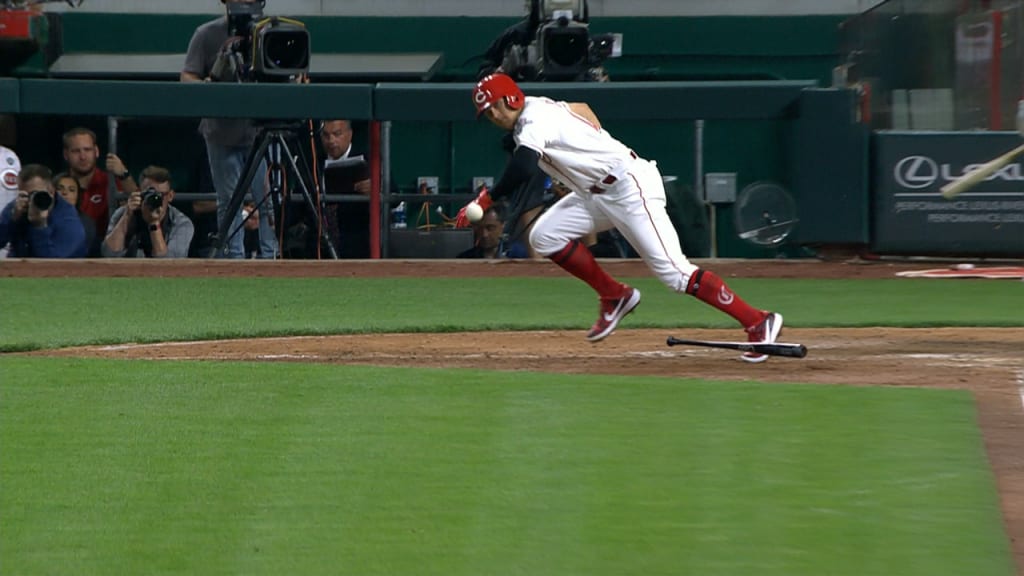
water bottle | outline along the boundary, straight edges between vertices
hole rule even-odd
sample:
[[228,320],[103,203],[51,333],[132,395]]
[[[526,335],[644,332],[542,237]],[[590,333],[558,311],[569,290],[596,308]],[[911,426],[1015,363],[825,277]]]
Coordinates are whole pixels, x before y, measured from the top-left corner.
[[397,207],[392,210],[392,228],[397,229],[404,229],[407,227],[405,202],[403,201],[399,203]]

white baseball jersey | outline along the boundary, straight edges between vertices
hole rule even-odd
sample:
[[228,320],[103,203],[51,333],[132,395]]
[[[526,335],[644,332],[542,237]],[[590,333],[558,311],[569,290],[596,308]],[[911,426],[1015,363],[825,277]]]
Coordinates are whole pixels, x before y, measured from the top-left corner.
[[[18,174],[21,169],[21,164],[19,158],[13,151],[6,147],[0,146],[0,211],[9,203],[17,198],[18,190]],[[8,252],[7,246],[0,246],[0,258],[6,257]]]
[[691,275],[696,269],[683,254],[676,231],[665,210],[666,200],[662,177],[655,164],[640,158],[628,147],[583,117],[571,111],[568,103],[526,96],[523,109],[514,127],[516,145],[529,147],[539,153],[541,169],[573,190],[540,216],[530,232],[530,243],[539,254],[547,256],[558,252],[570,242],[591,233],[617,228],[661,281],[676,292],[684,292]]
[[514,129],[514,138],[517,144],[536,150],[542,156],[539,165],[546,173],[577,191],[586,191],[610,174],[622,168],[634,158],[630,149],[585,118],[571,111],[569,104],[540,97],[526,97],[523,110],[518,119]]

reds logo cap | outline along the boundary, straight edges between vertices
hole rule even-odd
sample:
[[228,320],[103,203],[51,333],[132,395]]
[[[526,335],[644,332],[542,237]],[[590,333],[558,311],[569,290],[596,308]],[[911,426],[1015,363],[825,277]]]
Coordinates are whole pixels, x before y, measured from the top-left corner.
[[524,94],[512,78],[504,74],[499,73],[486,76],[477,83],[473,90],[473,101],[476,108],[478,117],[500,99],[504,98],[507,105],[512,109],[516,110],[521,109],[524,104]]
[[12,193],[16,194],[18,187],[18,174],[21,170],[21,164],[19,158],[13,151],[6,147],[0,146],[0,192]]

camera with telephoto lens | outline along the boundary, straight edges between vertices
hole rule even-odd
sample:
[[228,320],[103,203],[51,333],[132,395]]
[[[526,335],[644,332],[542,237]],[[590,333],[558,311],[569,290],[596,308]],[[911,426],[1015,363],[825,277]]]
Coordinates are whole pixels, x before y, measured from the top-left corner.
[[151,187],[142,192],[141,197],[142,201],[142,205],[153,211],[161,207],[163,203],[163,197],[161,193],[154,188]]
[[536,13],[539,21],[535,40],[527,46],[515,45],[508,47],[501,66],[510,75],[545,81],[602,81],[607,79],[602,66],[605,59],[621,55],[621,34],[590,35],[587,20],[586,0],[531,0],[531,13]]
[[37,190],[30,193],[30,202],[40,211],[45,211],[50,209],[53,204],[53,198],[46,190]]
[[212,80],[220,82],[289,82],[308,72],[310,60],[310,37],[305,25],[300,21],[284,17],[263,17],[265,1],[245,2],[227,0],[226,5],[230,40],[219,53],[210,74]]

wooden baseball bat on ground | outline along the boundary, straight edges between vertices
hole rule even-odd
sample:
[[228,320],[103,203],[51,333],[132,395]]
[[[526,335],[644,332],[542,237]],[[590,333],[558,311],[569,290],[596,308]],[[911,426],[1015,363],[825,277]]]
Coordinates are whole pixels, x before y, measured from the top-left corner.
[[758,343],[691,340],[675,338],[670,336],[666,342],[668,346],[687,345],[736,350],[755,353],[796,358],[804,358],[807,354],[807,349],[803,344],[783,343]]
[[973,187],[1008,164],[1016,157],[1024,152],[1024,144],[982,165],[970,172],[959,177],[943,186],[940,190],[943,197],[947,199],[951,199],[963,192]]

